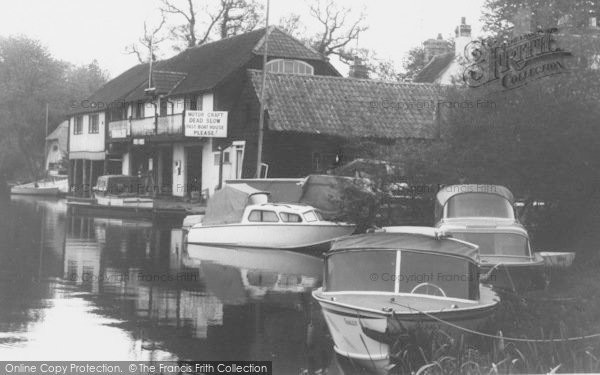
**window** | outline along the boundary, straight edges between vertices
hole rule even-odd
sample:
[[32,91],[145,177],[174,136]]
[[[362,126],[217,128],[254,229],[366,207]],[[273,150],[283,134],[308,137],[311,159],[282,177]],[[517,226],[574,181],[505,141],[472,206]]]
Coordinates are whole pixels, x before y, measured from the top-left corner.
[[277,73],[299,74],[310,75],[314,75],[314,68],[309,64],[303,61],[296,60],[282,59],[276,59],[268,62],[266,66],[268,72]]
[[74,134],[82,134],[83,130],[83,116],[76,116],[74,119]]
[[529,256],[530,254],[528,241],[526,237],[517,234],[505,233],[477,233],[456,232],[452,233],[455,238],[476,244],[479,246],[480,255],[490,255],[525,256]]
[[252,210],[248,217],[248,221],[253,222],[279,222],[278,216],[277,215],[274,211],[260,210]]
[[54,144],[56,145],[53,145],[52,149],[54,152],[58,151],[58,145]]
[[94,114],[89,116],[88,131],[88,133],[94,134],[99,133],[99,116],[98,114]]
[[308,211],[303,214],[304,218],[307,222],[312,222],[317,221],[319,220],[319,216],[313,211]]
[[145,117],[145,103],[141,101],[140,101],[136,103],[135,110],[135,118],[139,119]]
[[300,215],[292,213],[281,212],[279,215],[282,221],[285,222],[302,222],[302,217],[301,219]]
[[[230,152],[223,152],[223,164],[230,164]],[[214,164],[215,166],[219,166],[220,164],[220,152],[218,152],[214,154]]]
[[487,217],[514,218],[514,211],[509,201],[503,197],[495,194],[477,193],[464,193],[455,196],[449,199],[447,205],[447,217]]
[[160,106],[159,113],[161,117],[167,116],[167,109],[168,103],[166,98],[161,98],[160,101]]
[[199,103],[197,95],[191,95],[185,99],[185,109],[188,110],[202,110],[201,106],[201,102]]

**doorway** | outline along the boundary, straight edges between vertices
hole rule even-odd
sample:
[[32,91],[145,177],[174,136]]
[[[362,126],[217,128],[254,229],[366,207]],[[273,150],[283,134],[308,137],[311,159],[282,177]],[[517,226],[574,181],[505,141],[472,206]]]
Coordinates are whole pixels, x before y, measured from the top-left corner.
[[202,182],[202,155],[203,147],[201,146],[186,147],[186,159],[187,191],[187,195],[193,198],[201,196]]
[[173,149],[171,145],[167,147],[160,147],[160,156],[160,195],[171,195],[173,191]]

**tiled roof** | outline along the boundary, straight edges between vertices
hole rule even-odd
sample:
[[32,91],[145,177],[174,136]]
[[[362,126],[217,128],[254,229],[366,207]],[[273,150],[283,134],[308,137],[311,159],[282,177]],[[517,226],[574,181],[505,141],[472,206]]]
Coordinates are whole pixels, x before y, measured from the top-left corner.
[[148,72],[148,63],[136,65],[115,78],[111,80],[97,90],[88,98],[82,98],[74,103],[71,109],[71,113],[75,113],[90,112],[96,110],[105,110],[110,106],[122,101],[125,97],[147,80]]
[[437,55],[433,57],[425,67],[417,74],[413,80],[414,82],[433,83],[446,69],[450,65],[454,58],[454,52],[451,52],[440,55]]
[[[186,76],[186,74],[178,72],[158,71],[154,70],[152,74],[153,87],[156,89],[156,94],[170,94]],[[139,86],[124,99],[125,102],[130,102],[140,100],[147,97],[145,90],[148,86],[146,79],[145,82]]]
[[[439,85],[429,84],[401,83],[337,77],[269,73],[266,81],[265,106],[269,116],[268,130],[337,135],[352,137],[393,138],[435,138],[438,134],[438,128],[435,112],[435,103],[441,96],[442,89]],[[256,95],[259,99],[262,82],[262,72],[257,70],[249,70],[248,74]]]
[[[153,67],[156,73],[161,72],[166,73],[159,77],[155,75],[155,85],[171,95],[183,94],[204,91],[212,89],[250,61],[254,57],[262,53],[264,45],[265,27],[254,31],[190,48],[169,59],[156,62]],[[141,64],[132,68],[110,81],[92,95],[88,100],[107,104],[116,101],[133,101],[143,98],[143,90],[147,87],[148,71],[148,64]],[[280,57],[326,61],[324,57],[291,36],[272,26],[269,36],[268,54],[272,57]],[[74,108],[74,112],[87,112],[91,110],[87,108]]]
[[[268,39],[268,55],[273,57],[290,58],[314,60],[323,60],[323,56],[313,49],[305,45],[301,42],[275,27],[272,27]],[[254,53],[261,55],[264,53],[264,35],[254,49]]]

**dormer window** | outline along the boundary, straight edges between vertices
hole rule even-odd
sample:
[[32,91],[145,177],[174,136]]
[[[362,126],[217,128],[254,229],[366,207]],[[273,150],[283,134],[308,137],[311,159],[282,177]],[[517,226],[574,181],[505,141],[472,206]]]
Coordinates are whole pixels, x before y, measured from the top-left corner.
[[303,61],[298,60],[282,59],[277,59],[269,61],[266,65],[267,71],[273,73],[284,73],[295,74],[314,75],[314,68],[309,64]]

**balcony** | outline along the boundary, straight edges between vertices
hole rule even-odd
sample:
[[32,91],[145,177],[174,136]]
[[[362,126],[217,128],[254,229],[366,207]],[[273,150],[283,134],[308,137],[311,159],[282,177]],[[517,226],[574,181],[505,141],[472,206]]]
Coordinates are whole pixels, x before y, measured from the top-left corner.
[[162,136],[183,135],[183,114],[176,114],[156,118],[156,123],[154,117],[147,117],[147,118],[113,121],[109,123],[109,138],[115,140],[133,137],[145,137]]

